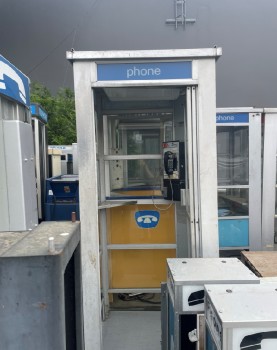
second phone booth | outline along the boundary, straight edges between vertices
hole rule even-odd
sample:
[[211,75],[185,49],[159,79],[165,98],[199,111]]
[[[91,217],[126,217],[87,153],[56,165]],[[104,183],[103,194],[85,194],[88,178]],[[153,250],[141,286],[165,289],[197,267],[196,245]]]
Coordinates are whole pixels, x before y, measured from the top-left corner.
[[166,280],[166,259],[177,257],[219,257],[217,197],[215,70],[216,59],[221,55],[221,48],[182,50],[67,52],[67,58],[73,65],[77,128],[79,178],[82,260],[84,336],[86,346],[101,350],[102,315],[107,316],[110,305],[119,293],[160,293],[160,283]]
[[35,164],[37,184],[37,192],[38,210],[38,214],[39,220],[44,220],[44,213],[45,193],[46,179],[48,178],[47,145],[47,130],[48,114],[39,104],[33,103],[30,105],[30,109],[32,117],[32,125],[34,141],[35,157]]
[[261,219],[261,178],[262,120],[262,109],[254,108],[218,108],[216,116],[218,176],[218,197],[219,245],[222,255],[231,253],[235,255],[235,252],[245,249],[256,250],[262,250]]
[[276,250],[277,238],[277,140],[276,136],[277,132],[277,108],[265,108],[263,116],[264,118],[264,133],[263,156],[263,170],[262,213],[262,250]]

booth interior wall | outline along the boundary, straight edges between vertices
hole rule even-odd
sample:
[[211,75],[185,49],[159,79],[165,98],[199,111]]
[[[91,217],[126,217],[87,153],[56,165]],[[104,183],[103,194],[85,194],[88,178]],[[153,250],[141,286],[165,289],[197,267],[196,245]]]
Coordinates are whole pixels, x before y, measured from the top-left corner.
[[[112,246],[116,244],[121,245],[120,247],[109,251],[109,266],[110,288],[160,288],[160,283],[166,280],[166,260],[167,258],[176,256],[176,249],[163,248],[162,246],[157,249],[151,249],[151,244],[176,244],[175,229],[175,206],[173,205],[167,209],[168,205],[158,205],[163,209],[168,210],[157,210],[153,204],[134,205],[111,208],[107,211],[107,221],[108,245]],[[139,227],[136,218],[136,213],[141,213],[146,210],[151,210],[159,213],[159,219],[156,227]],[[144,245],[139,249],[130,247],[124,250],[124,245],[133,245]]]

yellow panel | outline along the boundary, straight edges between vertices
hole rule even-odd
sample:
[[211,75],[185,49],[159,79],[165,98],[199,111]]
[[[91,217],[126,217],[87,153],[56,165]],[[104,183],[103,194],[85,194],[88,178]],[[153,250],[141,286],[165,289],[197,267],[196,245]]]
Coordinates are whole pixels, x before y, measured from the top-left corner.
[[[148,205],[130,205],[112,208],[107,211],[107,222],[108,240],[109,244],[150,244],[167,243],[171,244],[176,242],[175,233],[175,206],[173,205],[167,210],[157,210],[153,204]],[[140,210],[150,210],[159,211],[160,217],[158,225],[154,228],[142,228],[137,225],[135,218],[135,213]],[[168,205],[159,205],[159,208],[168,208]]]
[[175,250],[114,250],[110,252],[110,288],[160,288],[161,282],[166,282],[166,258],[174,258],[176,255]]

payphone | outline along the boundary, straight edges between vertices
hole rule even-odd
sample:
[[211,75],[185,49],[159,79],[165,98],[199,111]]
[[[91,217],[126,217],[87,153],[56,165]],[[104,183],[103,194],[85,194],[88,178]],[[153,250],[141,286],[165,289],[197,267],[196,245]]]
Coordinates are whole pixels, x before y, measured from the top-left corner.
[[163,142],[162,146],[163,150],[164,173],[163,178],[164,189],[163,191],[165,200],[166,199],[180,201],[180,190],[185,188],[185,163],[184,146],[184,142],[175,141]]

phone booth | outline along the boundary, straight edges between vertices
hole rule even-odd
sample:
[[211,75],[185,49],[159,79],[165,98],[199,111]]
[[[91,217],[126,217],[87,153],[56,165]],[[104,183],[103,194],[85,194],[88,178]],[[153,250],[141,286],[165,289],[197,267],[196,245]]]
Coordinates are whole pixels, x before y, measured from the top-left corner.
[[184,50],[67,52],[67,59],[73,63],[77,126],[80,204],[83,295],[84,335],[86,347],[101,349],[101,304],[107,312],[114,295],[118,293],[160,293],[160,283],[166,280],[166,258],[178,257],[218,257],[218,249],[216,141],[215,62],[221,54],[221,48],[207,49]]
[[262,209],[262,242],[263,250],[274,250],[274,246],[277,242],[277,170],[277,109],[264,108],[264,134],[263,157],[263,186]]
[[48,121],[48,115],[44,109],[39,104],[33,103],[30,105],[30,109],[32,116],[32,124],[34,141],[35,157],[35,164],[37,184],[37,188],[38,214],[39,220],[44,220],[44,212],[45,194],[46,180],[48,177],[48,160],[47,137],[47,130],[46,125]]
[[262,109],[248,108],[237,108],[227,109],[217,109],[216,119],[217,131],[218,196],[218,208],[219,242],[220,250],[224,255],[224,251],[232,251],[245,249],[258,250],[262,250],[261,233],[261,156],[262,142],[261,129]]
[[38,225],[38,217],[36,193],[36,186],[34,154],[34,148],[31,122],[29,88],[29,78],[20,71],[12,64],[2,56],[0,54],[0,214],[0,231],[10,231],[32,230]]

